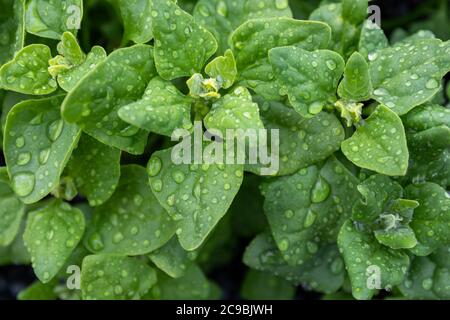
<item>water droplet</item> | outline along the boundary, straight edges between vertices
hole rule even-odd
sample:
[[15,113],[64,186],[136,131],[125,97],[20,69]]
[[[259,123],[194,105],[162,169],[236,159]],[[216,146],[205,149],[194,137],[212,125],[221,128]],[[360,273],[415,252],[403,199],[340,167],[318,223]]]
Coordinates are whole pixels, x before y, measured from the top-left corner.
[[141,205],[143,201],[143,197],[141,195],[137,194],[133,197],[133,201],[136,206],[141,206]]
[[21,148],[25,145],[25,141],[24,137],[18,137],[15,142],[15,144],[17,148]]
[[318,245],[314,242],[309,241],[308,243],[307,241],[306,247],[307,245],[307,249],[309,253],[314,254],[318,251]]
[[342,259],[338,258],[332,262],[331,267],[330,267],[333,274],[339,274],[343,271],[344,265]]
[[286,239],[282,240],[279,244],[279,249],[282,251],[286,251],[289,247],[289,241]]
[[156,180],[152,182],[152,187],[156,192],[160,192],[162,190],[163,184],[161,180],[159,179]]
[[276,0],[275,3],[277,9],[282,10],[287,8],[288,6],[288,0]]
[[139,232],[139,227],[135,226],[133,226],[130,231],[132,235],[137,235]]
[[26,173],[22,173],[14,175],[12,181],[13,188],[15,192],[18,196],[23,197],[27,196],[33,191],[35,184],[35,176],[31,173],[30,173],[24,172]]
[[286,218],[290,219],[291,218],[294,216],[294,212],[291,210],[286,210],[285,213]]
[[51,141],[56,141],[60,136],[62,132],[64,125],[62,118],[51,123],[48,128],[48,136]]
[[113,237],[113,243],[117,244],[117,243],[121,242],[124,238],[123,234],[120,232],[116,233]]
[[326,63],[327,67],[331,70],[335,70],[337,66],[335,62],[332,60],[327,60]]
[[46,164],[49,158],[50,154],[50,148],[46,148],[46,149],[41,150],[39,154],[39,163],[42,165]]
[[304,225],[305,228],[308,228],[313,225],[315,221],[317,216],[315,212],[310,209],[307,214],[305,218]]
[[184,183],[185,177],[184,173],[178,170],[175,170],[172,174],[172,176],[175,182],[179,184],[181,184],[183,181]]
[[172,207],[173,205],[174,207],[175,201],[175,194],[173,194],[169,196],[168,197],[166,200],[167,204]]
[[122,294],[123,290],[123,289],[120,285],[116,285],[114,288],[114,293],[118,295],[121,294]]
[[432,89],[437,89],[435,88],[439,87],[439,83],[434,79],[430,79],[426,84],[426,88],[431,90]]
[[228,10],[226,3],[224,1],[220,1],[217,6],[217,13],[222,16],[225,17],[227,16]]
[[309,106],[308,111],[310,114],[315,115],[319,114],[322,110],[323,108],[323,104],[320,102],[314,102]]
[[422,286],[424,290],[431,290],[431,289],[433,286],[433,280],[431,278],[427,278],[422,281]]
[[104,248],[104,244],[101,235],[97,233],[94,233],[89,237],[88,242],[89,246],[91,247],[93,251],[98,252],[96,251],[100,251]]
[[31,159],[31,154],[28,152],[24,152],[26,153],[20,153],[17,159],[17,163],[19,166],[23,166],[29,163]]
[[158,175],[161,170],[162,166],[162,162],[160,158],[155,156],[151,158],[147,166],[147,171],[150,176],[153,177],[157,175]]
[[314,187],[311,192],[311,201],[314,203],[319,203],[325,201],[328,197],[330,193],[330,187],[326,180],[320,176],[319,177]]

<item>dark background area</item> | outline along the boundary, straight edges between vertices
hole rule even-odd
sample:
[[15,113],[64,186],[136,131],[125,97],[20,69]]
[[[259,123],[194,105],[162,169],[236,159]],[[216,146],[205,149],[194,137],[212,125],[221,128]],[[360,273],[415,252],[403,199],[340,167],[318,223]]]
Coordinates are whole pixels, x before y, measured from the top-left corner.
[[[414,0],[394,1],[386,0],[382,1],[373,1],[369,3],[380,6],[382,15],[382,27],[389,36],[399,27],[410,33],[426,27],[431,28],[439,38],[447,39],[450,31],[448,18],[439,11],[444,1],[438,0]],[[223,289],[225,299],[240,299],[239,292],[241,283],[246,272],[246,268],[241,261],[246,245],[252,240],[243,238],[239,241],[233,251],[232,263],[228,263],[223,267],[217,268],[207,275]],[[90,45],[93,39],[97,39],[96,43],[112,50],[118,44],[112,43],[108,39],[114,38],[114,34],[120,34],[121,30],[114,25],[110,27],[110,20],[114,18],[114,13],[102,10],[98,7],[93,6],[87,13],[88,17],[84,19],[82,30],[90,30],[79,35],[84,46]],[[15,299],[18,292],[33,282],[36,278],[30,266],[7,266],[0,268],[0,300]],[[307,292],[299,288],[297,294],[298,299],[317,299],[321,296],[311,292]],[[3,156],[0,151],[0,166],[5,166]],[[299,0],[292,0],[292,2],[310,2]],[[95,21],[95,26],[88,25]],[[445,17],[443,21],[441,16]]]

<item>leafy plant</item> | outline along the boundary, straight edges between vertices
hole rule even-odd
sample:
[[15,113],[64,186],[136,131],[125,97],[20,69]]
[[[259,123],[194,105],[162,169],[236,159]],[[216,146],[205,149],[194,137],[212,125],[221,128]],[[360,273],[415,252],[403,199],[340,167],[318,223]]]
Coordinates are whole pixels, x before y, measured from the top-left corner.
[[[367,18],[368,0],[317,1],[257,0],[240,1],[216,0],[100,0],[96,1],[0,0],[0,97],[2,154],[6,164],[0,168],[0,264],[31,264],[38,280],[19,294],[18,299],[220,299],[228,294],[212,280],[215,271],[238,260],[249,267],[242,276],[241,296],[246,299],[293,299],[297,288],[325,294],[324,299],[339,298],[372,299],[387,290],[391,297],[409,299],[449,299],[450,201],[450,135],[449,86],[443,86],[450,67],[450,42],[438,39],[431,31],[393,35],[390,41],[381,28]],[[240,138],[252,143],[245,130],[266,132],[267,142],[260,135],[254,142],[276,155],[280,166],[267,177],[268,163],[252,162],[248,151],[243,159],[233,156],[224,161],[175,161],[172,155],[199,151],[182,145],[200,132],[200,144],[208,157],[218,156],[213,139],[235,148],[230,142]],[[97,26],[93,18],[97,9],[108,8],[117,19]],[[214,133],[235,130],[230,140]],[[174,143],[179,136],[186,138],[180,143]],[[245,245],[244,255],[237,249]]]

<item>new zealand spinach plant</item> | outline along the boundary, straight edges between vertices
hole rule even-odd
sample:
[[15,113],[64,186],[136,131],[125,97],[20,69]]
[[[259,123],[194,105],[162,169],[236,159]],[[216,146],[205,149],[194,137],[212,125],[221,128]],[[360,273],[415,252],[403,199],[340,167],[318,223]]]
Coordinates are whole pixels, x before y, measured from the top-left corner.
[[[450,44],[424,30],[390,39],[368,16],[368,0],[310,1],[263,0],[53,0],[0,0],[0,91],[2,151],[6,165],[0,168],[0,265],[31,264],[38,281],[19,293],[19,299],[216,299],[230,296],[216,274],[241,272],[235,257],[249,268],[245,274],[235,276],[242,281],[241,296],[247,299],[293,299],[296,289],[323,293],[327,299],[351,298],[368,299],[384,296],[399,299],[450,299],[450,128],[450,109],[445,106],[450,90],[445,91],[445,76],[450,70]],[[278,130],[278,138],[266,146],[278,152],[279,168],[269,176],[261,174],[266,164],[242,163],[174,163],[173,154],[178,145],[170,140],[174,131],[194,132],[199,121],[201,130]],[[94,16],[98,10],[110,15],[106,22]]]

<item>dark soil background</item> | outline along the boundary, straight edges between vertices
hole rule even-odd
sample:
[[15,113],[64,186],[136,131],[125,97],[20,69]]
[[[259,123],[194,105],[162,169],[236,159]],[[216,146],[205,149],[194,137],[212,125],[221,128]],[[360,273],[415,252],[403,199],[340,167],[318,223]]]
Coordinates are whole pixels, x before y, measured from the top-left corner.
[[[395,29],[400,28],[410,31],[415,31],[423,25],[417,25],[417,23],[432,21],[431,27],[438,37],[443,38],[447,38],[450,32],[448,22],[443,25],[439,25],[439,10],[442,0],[406,0],[402,1],[388,0],[371,1],[370,4],[378,5],[381,9],[382,17],[382,27],[389,36]],[[240,299],[239,292],[242,281],[246,271],[246,267],[242,264],[241,259],[245,248],[251,239],[241,239],[233,255],[232,263],[228,263],[225,267],[221,267],[216,269],[209,274],[209,277],[217,283],[224,291],[224,299]],[[31,267],[23,266],[7,266],[5,267],[0,267],[0,300],[9,300],[14,299],[19,291],[26,287],[34,281],[35,277]],[[308,300],[321,298],[319,294],[308,292],[298,288],[297,299],[304,299]],[[108,23],[108,13],[102,12],[94,9],[89,12],[89,16],[95,16],[95,20],[88,18],[84,20],[96,21],[104,19]],[[97,38],[101,39],[101,32],[98,34],[90,34],[89,38]],[[3,154],[0,151],[0,166],[4,166]],[[303,0],[290,0],[293,2],[299,2]],[[100,39],[97,43],[102,44]],[[305,0],[302,2],[309,2],[309,0]]]

